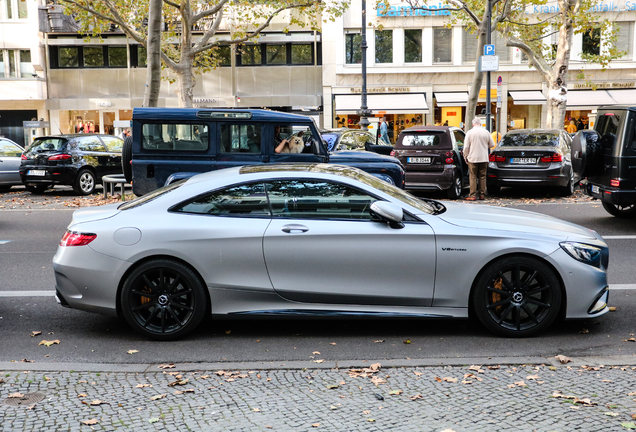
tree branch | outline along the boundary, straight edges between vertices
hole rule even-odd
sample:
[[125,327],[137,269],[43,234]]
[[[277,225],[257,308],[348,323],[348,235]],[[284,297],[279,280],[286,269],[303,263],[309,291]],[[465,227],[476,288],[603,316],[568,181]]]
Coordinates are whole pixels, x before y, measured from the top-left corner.
[[506,35],[506,46],[514,47],[520,49],[527,55],[529,63],[540,73],[548,80],[551,75],[550,71],[551,67],[542,57],[536,56],[533,50],[526,43],[522,41],[518,38],[514,36]]
[[227,0],[222,0],[210,9],[208,9],[197,14],[193,16],[192,21],[194,23],[195,23],[201,19],[215,14],[220,10],[222,10],[223,6],[229,1]]
[[558,16],[559,16],[559,14],[555,14],[545,19],[546,20],[539,21],[532,23],[523,23],[506,20],[505,21],[512,24],[524,26],[533,26],[542,24],[547,22]]
[[202,37],[195,45],[193,49],[196,55],[198,49],[202,47],[207,45],[208,40],[214,35],[215,35],[222,21],[223,17],[223,10],[220,10],[217,14],[215,18],[214,22],[212,26]]
[[164,3],[175,8],[179,10],[181,9],[180,5],[177,4],[168,0],[163,0]]

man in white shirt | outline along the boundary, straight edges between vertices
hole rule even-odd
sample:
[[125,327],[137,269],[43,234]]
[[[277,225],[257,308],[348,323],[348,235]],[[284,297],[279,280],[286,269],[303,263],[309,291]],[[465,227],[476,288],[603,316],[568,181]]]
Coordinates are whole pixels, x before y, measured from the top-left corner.
[[485,199],[486,193],[486,187],[487,169],[489,157],[489,149],[495,145],[490,133],[485,128],[481,127],[481,122],[477,117],[472,120],[473,128],[466,134],[464,143],[463,154],[469,168],[470,190],[469,196],[464,199],[471,201],[477,200],[477,185],[479,182],[479,200]]

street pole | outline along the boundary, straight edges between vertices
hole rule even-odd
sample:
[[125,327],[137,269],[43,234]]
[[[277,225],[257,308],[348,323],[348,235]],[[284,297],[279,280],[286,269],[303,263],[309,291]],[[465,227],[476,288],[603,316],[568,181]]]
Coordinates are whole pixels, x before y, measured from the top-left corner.
[[362,13],[361,36],[361,51],[362,59],[361,68],[362,78],[361,101],[361,106],[357,113],[360,117],[360,121],[359,123],[362,130],[367,130],[370,123],[367,117],[371,116],[372,111],[368,109],[367,102],[367,85],[366,62],[367,45],[366,34],[366,0],[362,0]]
[[[486,127],[489,132],[492,132],[491,117],[491,93],[490,95],[491,87],[491,73],[489,70],[487,73],[487,79],[486,88],[487,92],[486,97]],[[491,0],[487,0],[486,4],[487,10],[486,16],[487,22],[487,44],[489,45],[492,43],[491,38],[491,15],[492,11]]]

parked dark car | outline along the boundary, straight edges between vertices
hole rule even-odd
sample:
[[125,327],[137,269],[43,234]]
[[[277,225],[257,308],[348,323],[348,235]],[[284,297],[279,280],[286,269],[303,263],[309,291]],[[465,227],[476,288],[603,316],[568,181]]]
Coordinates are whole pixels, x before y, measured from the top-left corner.
[[324,141],[325,141],[330,152],[335,151],[347,150],[362,151],[369,151],[385,155],[389,155],[393,149],[392,145],[384,143],[370,132],[357,129],[340,128],[340,129],[321,130],[320,132]]
[[[390,156],[361,151],[340,151],[329,153],[312,119],[306,116],[265,110],[251,110],[175,108],[134,108],[132,140],[126,140],[123,151],[123,170],[127,180],[132,181],[134,194],[140,196],[177,180],[207,171],[238,166],[277,163],[332,163],[356,167],[399,187],[404,188],[404,169],[398,160]],[[300,153],[276,153],[275,149],[282,140],[299,139],[303,140]]]
[[580,177],[573,170],[570,156],[571,138],[567,132],[555,129],[519,129],[509,131],[492,151],[489,157],[487,188],[490,193],[497,193],[502,186],[548,186],[557,187],[562,196],[572,195],[576,184],[580,181]]
[[36,193],[41,193],[55,185],[72,185],[75,192],[82,195],[91,194],[103,176],[122,173],[121,156],[123,141],[116,136],[92,134],[68,134],[70,135],[47,136],[36,138],[23,154],[20,169],[20,177],[27,190]]
[[400,133],[391,154],[398,158],[405,167],[406,175],[405,189],[410,190],[445,190],[449,199],[456,199],[461,196],[463,187],[469,185],[468,174],[468,169],[461,153],[463,146],[465,135],[463,131],[457,127],[441,126],[416,126],[404,130]]
[[636,216],[636,107],[621,106],[599,107],[596,121],[593,130],[580,130],[575,136],[572,143],[572,160],[574,168],[578,175],[587,177],[584,190],[586,194],[600,200],[605,210],[612,215],[621,218],[632,218]]
[[16,143],[6,138],[0,138],[0,191],[4,191],[8,190],[13,186],[22,184],[19,173],[19,169],[21,160],[21,156],[24,149]]

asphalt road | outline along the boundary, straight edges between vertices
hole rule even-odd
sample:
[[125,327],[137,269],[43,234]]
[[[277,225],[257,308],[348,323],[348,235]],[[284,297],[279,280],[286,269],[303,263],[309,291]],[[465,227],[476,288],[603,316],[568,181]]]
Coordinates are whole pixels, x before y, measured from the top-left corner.
[[[589,227],[607,237],[610,248],[609,284],[618,288],[611,291],[610,304],[618,310],[594,320],[559,323],[541,336],[528,339],[507,339],[495,337],[471,321],[374,320],[370,321],[263,320],[223,321],[207,320],[199,330],[185,340],[173,342],[153,342],[136,335],[122,320],[59,307],[52,296],[28,295],[28,292],[52,291],[54,287],[51,260],[73,210],[51,210],[30,208],[0,209],[0,331],[2,335],[0,362],[26,359],[44,362],[132,363],[253,361],[334,360],[421,359],[469,357],[485,358],[494,357],[554,356],[561,353],[571,356],[634,356],[630,363],[636,364],[636,343],[624,341],[636,335],[633,313],[636,307],[636,286],[635,267],[636,221],[612,218],[596,202],[518,203],[513,206],[551,215]],[[17,297],[1,297],[7,291],[21,291],[27,295]],[[38,345],[42,339],[60,341],[49,347]],[[31,337],[32,331],[41,331],[41,335]]]

